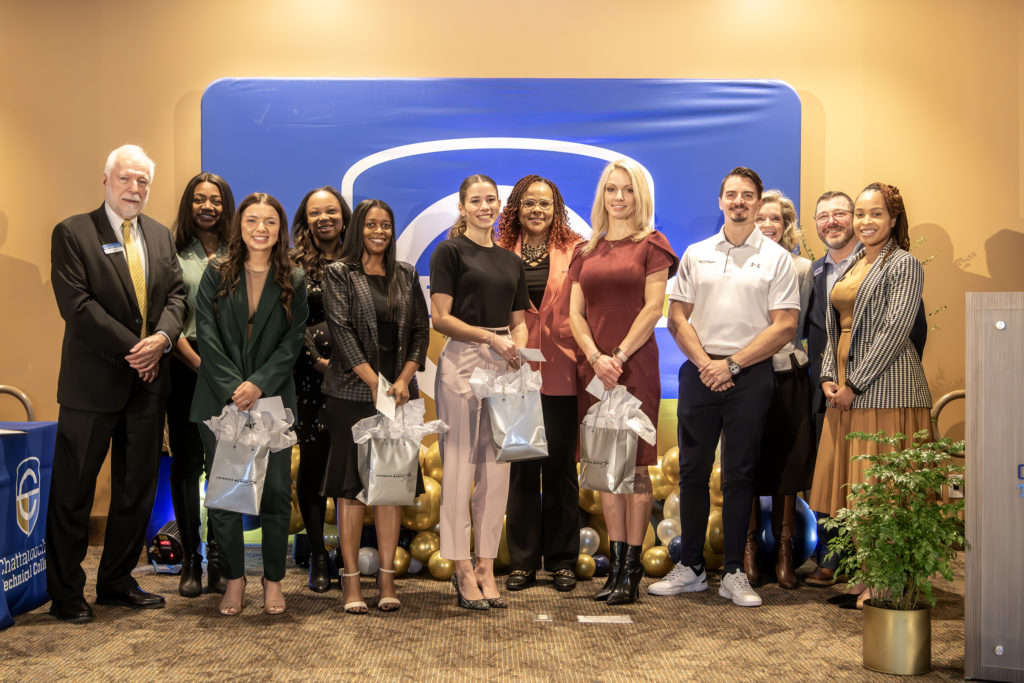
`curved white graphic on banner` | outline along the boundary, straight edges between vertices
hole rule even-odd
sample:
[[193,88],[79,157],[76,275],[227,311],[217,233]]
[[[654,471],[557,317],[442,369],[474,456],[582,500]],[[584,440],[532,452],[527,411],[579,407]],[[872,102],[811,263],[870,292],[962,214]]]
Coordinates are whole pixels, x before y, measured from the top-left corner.
[[655,187],[653,178],[647,168],[631,157],[607,148],[579,143],[557,140],[534,138],[500,137],[482,137],[480,138],[465,138],[429,141],[404,145],[383,150],[363,158],[355,163],[345,172],[341,184],[341,192],[350,205],[353,203],[353,190],[355,181],[363,172],[385,162],[412,156],[439,152],[478,149],[501,149],[549,151],[590,157],[610,161],[625,158],[635,162],[642,168],[651,189],[653,202]]
[[[428,141],[389,148],[360,159],[344,173],[341,183],[341,193],[350,206],[354,205],[354,183],[362,173],[383,163],[408,157],[439,152],[479,149],[537,150],[591,157],[609,162],[625,158],[638,164],[646,177],[653,199],[655,187],[652,175],[644,165],[629,156],[611,149],[585,144],[552,139],[505,137],[480,137]],[[396,258],[414,264],[438,235],[449,229],[457,217],[458,194],[454,193],[436,201],[415,217],[403,230],[396,243]],[[421,392],[433,398],[436,366],[428,357],[418,379]],[[567,206],[571,227],[586,238],[592,233],[588,222]],[[420,281],[429,306],[429,276],[421,274]],[[501,185],[498,189],[503,205],[511,191],[511,186]]]

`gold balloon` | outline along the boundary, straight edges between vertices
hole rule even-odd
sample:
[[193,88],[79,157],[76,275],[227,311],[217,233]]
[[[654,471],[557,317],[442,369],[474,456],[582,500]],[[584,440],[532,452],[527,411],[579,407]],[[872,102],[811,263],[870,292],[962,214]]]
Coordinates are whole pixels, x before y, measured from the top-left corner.
[[675,487],[665,478],[662,468],[657,466],[648,467],[652,488],[654,500],[664,500],[671,494]]
[[304,528],[304,520],[303,520],[299,509],[295,484],[293,482],[292,487],[291,504],[289,530],[289,534],[293,534],[301,532]]
[[440,544],[439,537],[434,533],[430,531],[426,531],[416,534],[410,543],[409,551],[413,557],[422,562],[427,562],[433,554],[440,549]]
[[667,546],[656,546],[650,548],[643,553],[642,562],[647,575],[653,577],[661,577],[668,573],[674,564],[669,557]]
[[436,442],[428,447],[423,454],[421,461],[421,467],[424,471],[425,474],[428,469],[429,470],[442,467],[442,462],[439,451],[439,444]]
[[298,477],[298,472],[300,460],[300,448],[297,442],[292,446],[290,456],[290,477],[293,482],[297,481]]
[[575,574],[577,578],[583,580],[590,579],[594,574],[596,570],[596,562],[592,556],[584,554],[579,554],[575,567]]
[[508,547],[506,526],[507,528],[507,518],[503,518],[502,529],[499,544],[498,554],[495,560],[495,566],[499,569],[507,568],[511,563],[510,553]]
[[439,522],[440,514],[440,502],[441,486],[432,478],[424,475],[423,479],[425,492],[415,498],[413,504],[402,508],[402,526],[413,530],[423,531],[431,528]]
[[724,535],[722,521],[722,507],[711,507],[709,516],[706,540],[711,550],[716,554],[720,554],[724,552]]
[[328,497],[326,503],[325,522],[331,524],[337,524],[337,518],[335,506],[335,499]]
[[709,572],[720,570],[722,568],[724,561],[724,554],[719,554],[714,552],[706,540],[703,550],[703,556],[706,570]]
[[374,524],[374,517],[373,506],[368,505],[364,507],[363,522],[363,526],[368,526]]
[[430,467],[423,470],[423,475],[432,479],[439,483],[441,483],[443,479],[443,469],[439,463],[436,467]]
[[396,572],[396,576],[403,576],[407,573],[410,563],[411,558],[409,552],[400,546],[396,547],[394,564],[394,568]]
[[599,493],[595,491],[582,488],[579,489],[579,504],[581,508],[589,514],[594,514],[598,515],[602,514],[602,507]]
[[436,551],[430,557],[427,563],[428,569],[431,575],[435,578],[443,580],[449,580],[455,572],[455,565],[454,561],[444,558],[440,555],[440,551]]
[[722,480],[722,475],[721,462],[717,461],[714,466],[709,482],[710,501],[711,507],[721,507],[723,503]]
[[602,515],[591,515],[589,521],[589,526],[595,530],[599,536],[599,546],[595,554],[602,554],[609,557],[610,549],[610,541],[606,523]]
[[661,462],[661,470],[666,480],[676,488],[679,484],[680,477],[679,472],[679,451],[678,447],[671,447],[664,455]]
[[642,548],[642,552],[645,552],[649,549],[655,546],[657,539],[655,530],[653,524],[649,523],[647,529],[643,542]]

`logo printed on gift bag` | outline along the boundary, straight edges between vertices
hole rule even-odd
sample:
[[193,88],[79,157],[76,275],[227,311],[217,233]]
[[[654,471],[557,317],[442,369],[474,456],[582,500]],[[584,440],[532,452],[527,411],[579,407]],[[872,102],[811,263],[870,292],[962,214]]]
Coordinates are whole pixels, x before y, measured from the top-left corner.
[[19,527],[26,536],[31,535],[39,518],[40,498],[40,484],[39,459],[35,457],[26,457],[18,464],[16,472],[16,493],[15,498],[16,518]]

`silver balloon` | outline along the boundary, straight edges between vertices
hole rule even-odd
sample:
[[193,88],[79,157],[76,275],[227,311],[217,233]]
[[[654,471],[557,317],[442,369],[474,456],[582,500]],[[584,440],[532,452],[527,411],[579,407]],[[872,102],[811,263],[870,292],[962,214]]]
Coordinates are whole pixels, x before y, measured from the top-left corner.
[[672,491],[666,498],[664,504],[663,513],[665,519],[672,519],[678,522],[680,521],[680,508],[679,491],[677,489]]
[[676,536],[681,534],[681,524],[679,520],[667,517],[659,523],[657,530],[657,536],[662,543],[666,545]]
[[600,538],[598,532],[591,527],[584,527],[580,529],[580,553],[588,555],[593,555],[598,549],[600,542]]
[[377,549],[370,547],[364,547],[359,550],[357,565],[360,573],[365,576],[371,576],[377,574],[379,567],[379,557]]

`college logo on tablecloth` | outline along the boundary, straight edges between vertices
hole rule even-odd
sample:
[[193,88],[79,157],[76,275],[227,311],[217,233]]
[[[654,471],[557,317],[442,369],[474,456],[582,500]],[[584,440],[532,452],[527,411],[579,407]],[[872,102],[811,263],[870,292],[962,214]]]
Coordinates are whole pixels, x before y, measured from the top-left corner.
[[26,536],[31,535],[38,520],[40,509],[40,484],[39,459],[34,457],[26,457],[18,464],[16,472],[16,493],[15,498],[16,518],[18,526]]

